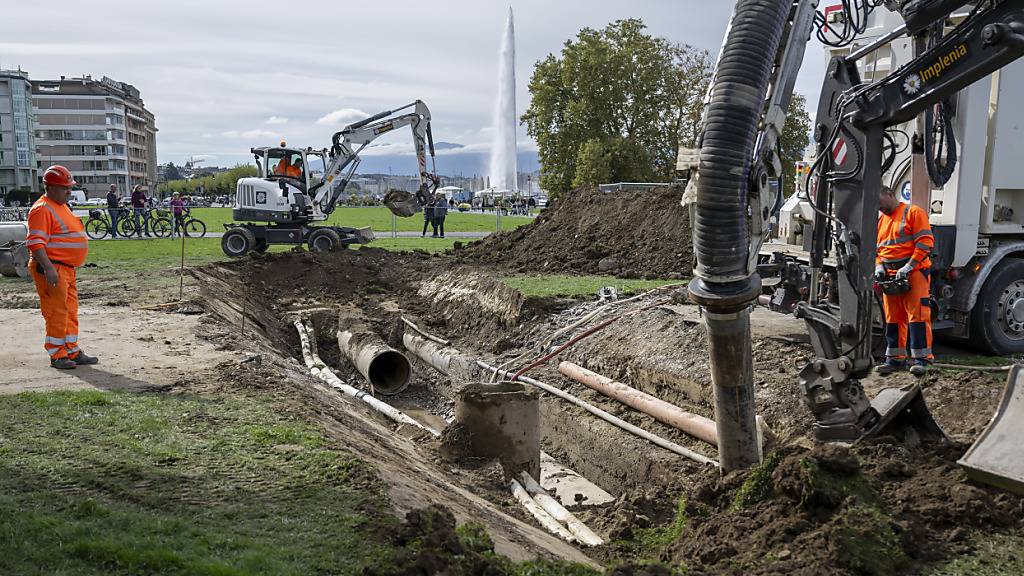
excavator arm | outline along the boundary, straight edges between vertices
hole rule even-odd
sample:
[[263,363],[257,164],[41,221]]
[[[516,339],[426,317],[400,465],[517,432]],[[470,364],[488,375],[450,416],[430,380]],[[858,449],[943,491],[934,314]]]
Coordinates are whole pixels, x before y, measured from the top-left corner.
[[[400,216],[411,216],[421,209],[437,189],[439,182],[434,164],[434,149],[429,108],[421,101],[417,101],[393,110],[388,110],[349,125],[333,135],[330,153],[330,161],[319,189],[315,190],[314,200],[325,214],[333,212],[337,202],[345,190],[360,162],[359,154],[371,143],[383,134],[407,126],[411,128],[417,160],[420,185],[415,195],[397,191],[389,192],[384,201],[392,212]],[[431,158],[431,168],[427,168],[427,152]]]
[[[874,433],[899,411],[867,400],[859,381],[871,368],[873,273],[882,167],[886,161],[885,129],[916,117],[921,112],[1024,55],[1024,0],[979,1],[968,17],[927,50],[885,78],[869,84],[860,82],[855,59],[866,54],[870,46],[847,57],[836,56],[830,61],[823,86],[815,128],[817,160],[811,175],[816,179],[815,216],[812,235],[810,301],[799,304],[795,312],[807,321],[817,357],[800,375],[808,403],[817,418],[816,434],[823,439],[853,440]],[[818,299],[823,259],[830,252],[836,259],[838,305]],[[942,13],[936,17],[940,25],[950,14]]]

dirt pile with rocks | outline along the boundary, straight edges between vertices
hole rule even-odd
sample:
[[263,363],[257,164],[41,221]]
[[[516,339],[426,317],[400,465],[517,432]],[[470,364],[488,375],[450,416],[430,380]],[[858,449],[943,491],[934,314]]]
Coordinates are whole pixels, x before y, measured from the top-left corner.
[[565,194],[542,212],[534,222],[510,232],[494,235],[461,251],[465,258],[477,262],[498,265],[521,273],[547,273],[606,274],[637,278],[681,278],[690,276],[694,260],[688,211],[679,204],[684,188],[674,185],[647,191],[629,191],[605,193],[595,189],[581,189]]

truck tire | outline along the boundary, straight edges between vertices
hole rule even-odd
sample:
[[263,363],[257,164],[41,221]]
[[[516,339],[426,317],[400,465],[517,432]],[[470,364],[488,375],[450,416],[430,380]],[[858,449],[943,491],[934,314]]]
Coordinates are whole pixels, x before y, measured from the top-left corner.
[[234,258],[238,258],[246,255],[256,246],[256,238],[250,229],[239,227],[235,227],[225,232],[221,239],[222,250],[228,256]]
[[1008,258],[998,264],[982,286],[972,312],[972,340],[995,354],[1002,355],[1024,353],[1024,260]]
[[330,228],[323,227],[317,229],[311,233],[308,239],[308,247],[310,252],[333,252],[338,250],[341,246],[341,238],[337,231]]

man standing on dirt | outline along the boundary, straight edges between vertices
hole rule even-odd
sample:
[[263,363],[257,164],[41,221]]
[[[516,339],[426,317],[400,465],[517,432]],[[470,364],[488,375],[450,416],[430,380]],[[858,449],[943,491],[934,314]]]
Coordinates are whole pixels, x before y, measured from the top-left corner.
[[28,216],[29,232],[26,243],[31,255],[29,266],[39,298],[46,331],[44,346],[50,358],[51,367],[59,369],[72,369],[79,365],[96,364],[99,360],[82,352],[78,342],[78,297],[76,281],[76,268],[84,264],[88,251],[88,241],[81,219],[75,216],[67,205],[72,187],[77,184],[68,169],[59,165],[53,165],[46,170],[43,177],[45,194],[33,204]]
[[134,215],[134,221],[137,232],[137,237],[141,238],[144,232],[146,237],[151,237],[149,229],[149,213],[147,207],[146,196],[140,185],[136,185],[132,190],[131,199]]
[[117,240],[118,236],[117,232],[120,213],[120,209],[119,205],[120,201],[117,194],[117,186],[112,184],[106,197],[108,213],[111,221],[111,227],[110,227],[112,238]]
[[[900,202],[892,189],[882,185],[880,196],[880,215],[878,224],[875,278],[879,282],[886,282],[891,288],[883,294],[886,327],[885,334],[887,343],[885,363],[877,368],[878,374],[887,375],[905,368],[908,344],[913,363],[909,370],[916,376],[924,375],[933,356],[931,348],[932,340],[930,296],[930,254],[934,244],[928,216],[920,207]],[[902,290],[897,289],[902,283]]]

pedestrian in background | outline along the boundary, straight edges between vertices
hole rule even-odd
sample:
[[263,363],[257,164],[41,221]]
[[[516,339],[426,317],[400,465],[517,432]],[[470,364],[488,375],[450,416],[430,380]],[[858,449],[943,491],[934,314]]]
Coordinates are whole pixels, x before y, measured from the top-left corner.
[[[433,223],[433,217],[436,200],[431,199],[429,203],[423,208],[424,218],[424,223],[422,232],[421,237],[425,237],[428,226],[431,226]],[[436,227],[434,236],[436,236]]]
[[77,184],[67,168],[55,164],[46,170],[42,179],[46,193],[34,203],[28,214],[29,232],[25,243],[30,252],[29,268],[40,300],[40,309],[45,321],[45,334],[44,347],[50,359],[50,366],[59,369],[74,369],[78,365],[96,364],[98,360],[82,351],[78,343],[78,296],[76,280],[76,268],[84,264],[88,253],[88,241],[82,220],[75,216],[67,204],[72,187]]
[[180,193],[174,192],[169,203],[171,209],[172,225],[172,238],[177,234],[179,234],[183,227],[183,220],[185,201],[181,198]]
[[[147,199],[145,193],[142,189],[141,185],[135,185],[132,191],[131,200],[134,216],[134,221],[137,231],[137,237],[141,238],[144,232],[146,237],[151,237],[149,229],[149,212],[147,208]],[[140,223],[140,216],[141,218],[141,226]]]
[[118,234],[117,232],[120,215],[120,200],[117,194],[117,189],[116,185],[111,185],[106,197],[108,213],[111,221],[111,234],[113,239],[118,239]]
[[436,198],[433,214],[433,237],[437,237],[444,238],[444,223],[448,209],[448,204],[443,193],[439,193]]

